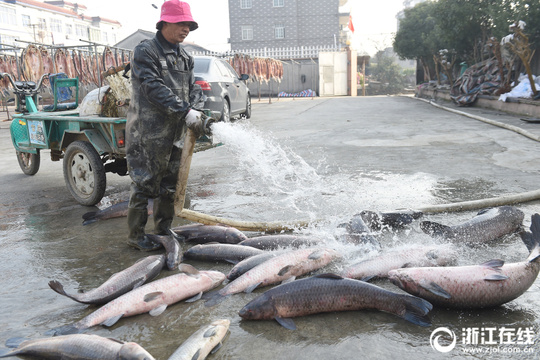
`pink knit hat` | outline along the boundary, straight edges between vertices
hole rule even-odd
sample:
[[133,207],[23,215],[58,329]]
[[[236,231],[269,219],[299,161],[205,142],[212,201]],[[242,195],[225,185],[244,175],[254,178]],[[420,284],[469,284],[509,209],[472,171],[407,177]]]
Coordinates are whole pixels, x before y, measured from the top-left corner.
[[190,22],[190,31],[196,30],[198,28],[198,24],[193,20],[191,13],[189,3],[177,0],[169,0],[164,2],[161,8],[161,15],[160,19],[158,23],[162,21],[167,23]]

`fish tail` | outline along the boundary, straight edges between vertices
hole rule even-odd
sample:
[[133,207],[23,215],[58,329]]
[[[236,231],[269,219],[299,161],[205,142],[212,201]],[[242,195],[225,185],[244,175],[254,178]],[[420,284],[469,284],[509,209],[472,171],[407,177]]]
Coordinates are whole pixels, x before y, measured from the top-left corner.
[[45,335],[50,336],[58,336],[63,335],[78,334],[82,333],[87,329],[85,328],[81,328],[76,326],[76,324],[72,324],[70,325],[66,325],[62,326],[49,330],[45,333]]
[[213,292],[207,293],[203,295],[203,299],[206,299],[205,306],[206,307],[212,307],[219,304],[220,303],[227,297],[227,295],[223,295],[218,292],[220,291],[215,291],[217,292]]
[[88,212],[82,215],[83,221],[83,225],[87,225],[95,222],[98,221],[98,216],[97,218],[98,211],[91,211],[93,212]]
[[412,323],[417,325],[426,327],[431,326],[431,320],[428,314],[433,308],[432,304],[425,300],[420,298],[408,295],[403,295],[403,301],[405,308],[405,312],[400,316],[404,319]]
[[531,220],[530,231],[521,231],[520,236],[530,252],[529,256],[527,259],[528,263],[534,261],[540,258],[540,214],[536,213],[531,216]]
[[74,300],[78,302],[80,302],[78,299],[73,296],[66,293],[61,283],[55,280],[53,280],[48,283],[48,284],[50,288],[59,294],[60,294]]

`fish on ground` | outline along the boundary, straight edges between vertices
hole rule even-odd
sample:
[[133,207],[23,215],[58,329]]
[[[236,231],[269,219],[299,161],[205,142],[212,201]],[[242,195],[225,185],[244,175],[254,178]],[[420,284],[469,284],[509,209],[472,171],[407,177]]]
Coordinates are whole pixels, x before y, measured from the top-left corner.
[[286,250],[280,251],[266,251],[262,253],[257,255],[251,256],[239,262],[231,269],[227,275],[227,279],[230,281],[234,280],[240,276],[254,267],[264,262],[269,259],[274,257]]
[[[127,217],[128,207],[129,201],[123,201],[97,211],[88,212],[82,215],[83,221],[83,225],[87,225],[101,220],[106,220],[114,218],[123,217]],[[148,215],[153,215],[153,199],[149,199],[148,206],[147,205]]]
[[53,335],[59,335],[83,332],[87,329],[97,325],[112,326],[121,318],[149,312],[154,317],[164,312],[167,306],[183,300],[190,302],[198,300],[206,292],[220,285],[225,280],[225,275],[217,271],[198,271],[193,266],[186,264],[180,264],[179,269],[180,273],[159,279],[133,290],[109,302],[74,324],[59,327],[48,332]]
[[215,242],[221,243],[236,244],[247,239],[246,235],[236,228],[223,225],[190,224],[171,228],[171,234],[180,240],[201,244]]
[[265,251],[256,248],[235,244],[210,243],[208,244],[201,244],[193,246],[183,253],[183,257],[187,259],[209,261],[223,261],[235,264],[249,257],[263,253]]
[[427,234],[434,237],[440,237],[446,240],[460,243],[477,244],[483,244],[495,240],[504,236],[521,230],[524,217],[524,213],[516,207],[510,206],[502,206],[500,207],[490,208],[482,210],[473,218],[460,224],[453,226],[448,226],[429,221],[421,221],[420,228]]
[[397,248],[382,252],[380,255],[358,262],[344,269],[340,274],[344,277],[357,279],[368,281],[373,278],[387,278],[390,270],[401,268],[435,266],[445,266],[454,264],[457,260],[457,252],[455,248],[452,244],[435,245],[424,245],[418,244],[416,245]]
[[204,360],[211,353],[215,353],[221,348],[223,339],[227,335],[229,328],[231,322],[227,319],[221,319],[213,322],[209,325],[203,327],[194,333],[183,343],[176,350],[169,358],[168,360]]
[[308,249],[301,249],[285,252],[260,264],[249,270],[237,278],[215,293],[204,305],[211,306],[215,305],[230,295],[242,292],[250,293],[256,288],[270,285],[285,281],[292,281],[297,277],[319,269],[327,265],[332,261],[340,256],[335,250],[326,248],[312,248]]
[[268,320],[273,319],[286,328],[292,330],[296,329],[296,325],[291,318],[319,313],[341,311],[372,309],[387,312],[398,316],[414,324],[422,326],[430,326],[431,322],[428,315],[433,307],[429,302],[420,298],[404,294],[398,294],[369,283],[354,279],[343,278],[334,274],[322,274],[277,286],[265,292],[251,301],[239,311],[239,315],[245,320]]
[[182,250],[180,245],[178,241],[172,236],[164,235],[146,234],[147,237],[154,242],[159,243],[165,248],[167,261],[166,263],[169,270],[176,270],[182,259]]
[[296,248],[321,245],[323,240],[303,235],[298,235],[281,234],[277,235],[268,235],[252,237],[239,243],[239,244],[253,247],[265,250],[276,250],[282,248]]
[[529,256],[525,261],[505,264],[503,260],[495,259],[479,265],[438,268],[431,267],[400,269],[389,271],[389,277],[392,283],[409,293],[429,300],[432,304],[444,307],[469,309],[495,307],[516,299],[529,289],[536,279],[540,270],[540,215],[535,213],[532,217],[531,232],[523,232],[521,236],[531,250]]
[[16,349],[0,355],[0,358],[15,356],[20,356],[44,359],[83,360],[115,360],[119,359],[128,360],[154,360],[154,357],[138,344],[133,342],[125,342],[114,339],[102,337],[97,335],[79,334],[72,334],[60,336],[30,340],[26,340],[16,346]]
[[75,294],[70,294],[66,293],[63,286],[60,282],[53,280],[48,283],[51,289],[60,294],[68,297],[78,302],[88,304],[105,304],[114,299],[136,288],[141,286],[145,283],[152,280],[159,275],[165,264],[165,255],[152,255],[140,259],[133,265],[111,276],[108,280],[98,287],[87,292]]

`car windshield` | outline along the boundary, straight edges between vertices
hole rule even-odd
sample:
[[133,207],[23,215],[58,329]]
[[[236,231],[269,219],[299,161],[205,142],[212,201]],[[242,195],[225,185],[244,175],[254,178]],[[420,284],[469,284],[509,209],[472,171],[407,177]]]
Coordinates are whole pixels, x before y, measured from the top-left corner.
[[195,58],[194,65],[194,73],[207,73],[209,69],[210,63],[210,59],[201,59]]

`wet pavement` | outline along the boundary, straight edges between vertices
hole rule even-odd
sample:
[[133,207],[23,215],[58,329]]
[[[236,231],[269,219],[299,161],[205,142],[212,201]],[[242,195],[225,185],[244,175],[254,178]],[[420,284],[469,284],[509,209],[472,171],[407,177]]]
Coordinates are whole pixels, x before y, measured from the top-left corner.
[[[188,207],[212,215],[247,221],[274,221],[307,220],[314,224],[301,232],[325,238],[328,245],[343,253],[343,258],[319,272],[335,272],[374,253],[370,248],[340,244],[336,239],[340,231],[338,225],[363,209],[378,211],[421,208],[430,205],[481,199],[538,190],[540,143],[515,132],[434,107],[426,102],[405,97],[289,99],[254,102],[252,119],[239,121],[218,131],[225,145],[194,154],[188,186]],[[146,314],[123,319],[110,328],[96,327],[86,332],[139,343],[158,359],[165,359],[196,330],[219,318],[231,319],[230,333],[222,348],[210,359],[307,359],[317,356],[323,359],[380,358],[459,358],[537,358],[540,326],[540,282],[538,278],[531,288],[516,300],[495,309],[475,310],[454,310],[435,308],[431,313],[432,327],[418,327],[395,316],[375,311],[359,311],[313,315],[295,319],[298,331],[287,330],[274,321],[244,321],[237,312],[249,301],[266,290],[260,288],[251,294],[238,294],[209,309],[201,302],[174,304],[156,318]],[[53,292],[47,285],[49,280],[59,280],[70,292],[97,287],[111,276],[146,255],[125,245],[127,227],[125,217],[82,226],[82,214],[95,209],[82,206],[74,202],[65,186],[61,162],[52,162],[45,150],[42,154],[40,171],[34,176],[25,176],[19,168],[5,123],[0,125],[0,272],[0,344],[13,337],[42,338],[47,330],[74,322],[93,311],[95,307],[76,303]],[[514,233],[485,246],[461,246],[459,264],[478,264],[497,257],[510,262],[523,261],[528,251]],[[414,224],[406,231],[380,234],[379,239],[383,248],[416,243],[435,242]],[[484,118],[516,126],[540,137],[540,124],[525,123],[520,117],[478,108],[457,108]],[[447,354],[431,348],[430,337],[439,326],[452,330],[458,338],[456,347]],[[105,201],[125,197],[129,188],[129,178],[108,174]],[[425,214],[424,219],[451,225],[470,219],[476,211],[455,213]],[[504,328],[516,334],[525,329],[533,331],[536,345],[520,344],[518,337],[499,337]],[[540,201],[515,205],[525,213],[524,226],[529,227],[531,215],[540,211]],[[198,268],[229,272],[231,264],[185,261]],[[485,336],[472,343],[463,333],[475,330]],[[387,281],[376,281],[377,285],[396,292],[401,291]],[[497,344],[486,343],[486,328],[492,329]],[[174,225],[186,224],[186,220],[176,219]],[[160,276],[171,274],[165,269]]]

